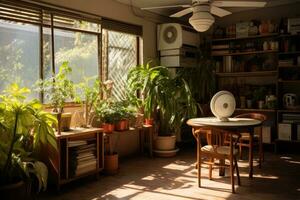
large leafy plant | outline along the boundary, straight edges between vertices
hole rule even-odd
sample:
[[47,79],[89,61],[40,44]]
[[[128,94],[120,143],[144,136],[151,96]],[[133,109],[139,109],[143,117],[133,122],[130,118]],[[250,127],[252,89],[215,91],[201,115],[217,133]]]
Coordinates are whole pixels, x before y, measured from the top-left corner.
[[195,116],[197,113],[197,104],[192,95],[188,85],[185,80],[178,76],[172,77],[170,73],[166,67],[160,66],[151,67],[149,62],[145,65],[141,65],[134,68],[129,72],[128,79],[128,83],[131,93],[134,94],[141,92],[141,96],[146,116],[148,118],[153,113],[156,117],[156,121],[158,121],[160,125],[160,134],[179,133],[182,124],[186,118]]
[[57,145],[52,125],[57,123],[57,119],[50,114],[42,110],[42,105],[36,100],[26,101],[25,95],[31,91],[26,88],[20,88],[17,84],[13,84],[1,93],[0,98],[0,185],[5,185],[17,182],[23,180],[29,180],[34,174],[39,182],[39,190],[46,188],[48,171],[46,165],[36,160],[38,154],[42,145],[49,145],[57,149]]

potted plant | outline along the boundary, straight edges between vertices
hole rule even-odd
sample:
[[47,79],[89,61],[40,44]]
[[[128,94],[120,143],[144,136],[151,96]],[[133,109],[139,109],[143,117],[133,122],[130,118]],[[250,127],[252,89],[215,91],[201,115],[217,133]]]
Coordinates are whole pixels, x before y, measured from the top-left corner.
[[114,102],[108,100],[108,101],[103,102],[99,103],[95,109],[96,114],[100,119],[100,120],[102,123],[103,132],[107,133],[111,133],[114,131],[115,127],[115,123],[117,120],[117,112],[115,109]]
[[68,77],[72,71],[72,70],[69,66],[69,62],[64,62],[60,67],[58,73],[49,78],[43,80],[39,80],[37,83],[38,87],[38,90],[44,92],[47,102],[48,100],[53,108],[53,112],[56,116],[57,114],[58,124],[58,134],[60,134],[61,130],[65,131],[69,130],[72,114],[70,113],[64,113],[64,110],[65,102],[74,98],[74,85],[73,83]]
[[153,124],[153,120],[155,112],[156,102],[156,95],[158,91],[157,90],[156,85],[155,83],[159,81],[158,79],[164,76],[164,74],[160,74],[165,72],[166,71],[162,71],[160,66],[154,67],[150,66],[151,62],[149,62],[145,65],[139,65],[131,69],[128,74],[128,82],[129,94],[130,92],[132,98],[138,94],[138,98],[141,100],[136,102],[140,104],[139,106],[141,106],[140,110],[143,112],[146,124]]
[[76,102],[80,102],[83,108],[83,111],[84,123],[82,126],[86,128],[91,127],[91,126],[93,119],[92,115],[93,116],[95,105],[101,100],[102,90],[102,84],[98,78],[94,77],[84,77],[84,81],[76,85],[75,86],[77,92],[76,99],[75,97]]
[[129,122],[134,116],[133,112],[134,112],[130,106],[129,102],[125,100],[114,103],[116,104],[115,105],[116,115],[116,121],[115,128],[117,131],[121,131],[128,130],[129,128]]
[[39,153],[43,145],[50,145],[56,149],[57,147],[55,135],[52,125],[57,123],[56,117],[42,110],[42,105],[36,100],[34,100],[27,102],[24,95],[30,92],[30,90],[25,88],[19,88],[18,84],[13,84],[0,95],[0,186],[1,198],[8,199],[26,199],[30,198],[30,186],[36,181],[38,188],[34,191],[46,190],[48,171],[46,165],[42,162],[38,161]]
[[185,119],[196,115],[197,111],[197,104],[193,97],[186,81],[179,76],[172,77],[167,68],[162,66],[150,67],[149,63],[145,66],[138,66],[130,71],[128,82],[131,89],[131,93],[137,93],[137,91],[141,91],[143,100],[143,105],[146,113],[151,113],[157,117],[156,120],[158,122],[159,134],[155,141],[155,149],[161,153],[164,151],[170,153],[170,151],[176,151],[175,146],[176,137],[180,132],[181,126]]
[[253,102],[256,102],[258,106],[259,109],[262,109],[264,106],[265,97],[266,93],[266,88],[264,87],[260,87],[256,89],[255,89],[253,93]]
[[104,159],[104,172],[109,175],[113,175],[117,173],[118,173],[119,168],[118,163],[118,154],[115,149],[116,149],[116,146],[118,143],[120,136],[118,133],[117,136],[115,140],[114,140],[111,138],[109,138],[109,141],[107,146],[106,144]]

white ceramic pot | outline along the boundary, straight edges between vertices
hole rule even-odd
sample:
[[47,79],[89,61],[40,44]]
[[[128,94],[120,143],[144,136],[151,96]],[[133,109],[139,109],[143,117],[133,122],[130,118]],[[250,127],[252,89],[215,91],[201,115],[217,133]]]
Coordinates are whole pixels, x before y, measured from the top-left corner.
[[172,135],[174,136],[158,136],[155,141],[154,144],[154,149],[157,150],[166,150],[164,151],[174,150],[175,148],[176,140],[176,136]]

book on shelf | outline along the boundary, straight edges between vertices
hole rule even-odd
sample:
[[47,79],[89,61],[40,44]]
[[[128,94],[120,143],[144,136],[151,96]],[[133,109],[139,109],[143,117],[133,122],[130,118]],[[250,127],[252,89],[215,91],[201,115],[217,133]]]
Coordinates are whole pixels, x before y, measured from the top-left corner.
[[97,166],[96,147],[96,143],[92,143],[88,141],[84,140],[72,141],[69,151],[69,174],[72,178],[72,176],[76,176],[90,171],[96,170]]
[[85,140],[76,140],[74,141],[68,141],[68,147],[75,147],[83,145],[86,145],[87,143],[87,141]]

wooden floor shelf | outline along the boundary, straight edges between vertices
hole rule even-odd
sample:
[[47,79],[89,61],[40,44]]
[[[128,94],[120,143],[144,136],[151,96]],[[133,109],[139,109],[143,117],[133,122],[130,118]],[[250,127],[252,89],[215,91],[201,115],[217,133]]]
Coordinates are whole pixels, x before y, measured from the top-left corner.
[[[45,150],[47,153],[45,162],[48,163],[50,171],[50,175],[53,176],[57,186],[57,190],[59,190],[61,185],[68,183],[86,176],[93,175],[99,176],[99,172],[104,169],[104,143],[103,130],[100,128],[78,128],[65,132],[61,132],[61,135],[56,134],[56,138],[58,146],[58,149],[56,150],[50,147]],[[74,158],[76,159],[74,162]]]

